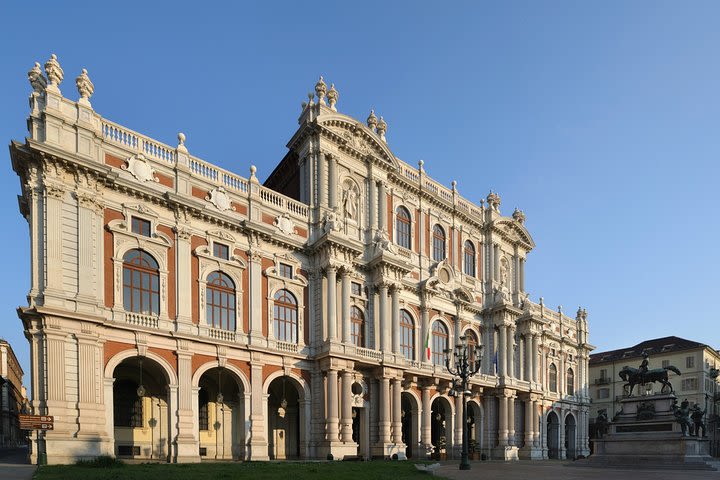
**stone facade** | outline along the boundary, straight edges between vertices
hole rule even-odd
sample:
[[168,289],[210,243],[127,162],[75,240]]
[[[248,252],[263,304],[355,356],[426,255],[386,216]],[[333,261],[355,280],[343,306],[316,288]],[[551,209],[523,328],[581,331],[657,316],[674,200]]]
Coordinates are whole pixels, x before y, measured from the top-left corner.
[[580,309],[574,319],[530,300],[525,288],[525,260],[534,246],[521,211],[503,217],[496,192],[477,205],[461,197],[455,185],[448,189],[393,154],[387,143],[388,122],[372,113],[365,124],[337,111],[339,92],[320,80],[303,108],[287,154],[262,186],[252,166],[246,179],[190,155],[182,133],[173,148],[100,117],[89,104],[94,88],[86,70],[76,80],[81,99],[77,103],[61,95],[62,70],[55,56],[46,65],[47,80],[38,65],[28,73],[32,87],[28,141],[11,145],[12,164],[21,181],[20,210],[30,226],[32,274],[28,305],[19,310],[31,346],[33,410],[55,416],[55,430],[36,438],[37,449],[46,449],[50,464],[103,454],[183,462],[204,458],[263,459],[305,458],[457,456],[462,429],[462,399],[449,396],[452,385],[444,366],[444,348],[451,348],[463,335],[484,349],[481,373],[474,377],[467,407],[474,450],[495,459],[564,457],[588,454],[588,332],[586,311]]
[[0,447],[12,447],[25,444],[26,437],[25,432],[20,430],[19,425],[18,415],[22,413],[26,403],[25,392],[22,382],[24,372],[20,366],[11,346],[7,341],[0,339]]

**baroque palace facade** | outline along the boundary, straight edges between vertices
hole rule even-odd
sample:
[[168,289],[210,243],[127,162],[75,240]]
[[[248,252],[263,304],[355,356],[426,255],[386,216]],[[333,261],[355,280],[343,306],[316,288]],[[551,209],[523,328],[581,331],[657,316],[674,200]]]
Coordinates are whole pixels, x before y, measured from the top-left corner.
[[427,458],[430,454],[457,456],[462,437],[462,398],[456,396],[444,365],[447,352],[464,336],[469,344],[483,347],[481,372],[473,378],[467,406],[473,450],[492,458],[567,458],[588,454],[588,333],[586,312],[580,308],[574,318],[530,300],[525,290],[525,260],[534,245],[521,211],[503,217],[498,194],[492,193],[478,206],[426,176],[421,161],[416,169],[396,158],[386,143],[387,123],[372,113],[365,124],[337,111],[338,92],[320,80],[302,108],[298,129],[288,144],[288,152],[262,186],[252,166],[246,179],[190,155],[181,133],[174,148],[100,117],[89,104],[94,88],[85,70],[75,80],[81,98],[76,102],[62,96],[59,86],[65,76],[54,54],[41,71],[39,63],[30,72],[29,138],[10,144],[12,166],[21,179],[20,211],[30,225],[31,281],[27,305],[18,310],[31,346],[31,388],[33,413],[55,416],[55,430],[34,434],[33,457],[45,450],[49,463],[64,463],[101,454],[182,462],[215,459],[343,458],[347,456]]

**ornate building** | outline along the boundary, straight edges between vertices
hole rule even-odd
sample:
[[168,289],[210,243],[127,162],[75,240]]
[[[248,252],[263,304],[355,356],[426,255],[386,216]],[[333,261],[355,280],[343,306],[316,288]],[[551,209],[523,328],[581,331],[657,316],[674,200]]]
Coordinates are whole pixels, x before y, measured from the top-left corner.
[[24,373],[18,361],[10,344],[0,337],[0,447],[14,447],[24,444],[27,438],[26,433],[19,428],[19,414],[23,413],[26,406],[25,390],[22,384]]
[[365,124],[337,111],[338,91],[320,79],[299,117],[299,127],[288,143],[288,152],[262,186],[252,166],[246,179],[190,155],[182,133],[174,148],[100,117],[89,104],[94,88],[85,70],[75,81],[81,98],[73,102],[59,92],[64,73],[54,55],[45,65],[45,76],[38,63],[28,74],[32,86],[28,140],[10,144],[13,167],[21,179],[20,209],[30,227],[32,276],[27,306],[18,310],[31,345],[33,410],[55,416],[55,430],[35,437],[36,449],[46,449],[50,464],[103,454],[184,462],[212,458],[255,459],[373,457],[425,458],[430,454],[456,455],[461,441],[463,399],[451,396],[451,378],[445,370],[446,351],[465,336],[470,344],[483,345],[482,372],[473,379],[468,410],[473,449],[492,458],[564,458],[587,454],[587,369],[590,347],[585,310],[573,318],[531,301],[525,290],[525,260],[534,245],[521,211],[503,217],[498,194],[492,193],[479,206],[427,177],[421,161],[416,169],[398,159],[387,146],[387,123],[372,112]]

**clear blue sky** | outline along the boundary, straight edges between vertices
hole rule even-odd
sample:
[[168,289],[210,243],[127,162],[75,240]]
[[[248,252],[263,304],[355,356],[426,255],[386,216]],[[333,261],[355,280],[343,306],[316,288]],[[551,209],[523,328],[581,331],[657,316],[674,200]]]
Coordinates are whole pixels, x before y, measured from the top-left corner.
[[[321,73],[340,90],[339,111],[364,120],[372,107],[388,121],[388,146],[410,165],[424,158],[427,172],[446,185],[456,178],[461,195],[478,202],[491,188],[502,194],[502,212],[509,215],[515,206],[522,208],[538,248],[528,258],[526,287],[534,300],[543,295],[548,306],[562,305],[572,315],[580,304],[588,309],[591,341],[600,350],[624,347],[656,336],[679,335],[720,347],[717,310],[719,253],[710,240],[718,237],[720,130],[719,4],[715,2],[567,2],[555,1],[442,3],[424,2],[227,3],[205,2],[157,4],[149,1],[116,3],[4,2],[0,8],[0,140],[23,139],[29,89],[25,72],[55,52],[65,71],[62,93],[77,99],[74,78],[86,67],[96,89],[91,103],[102,116],[174,146],[177,132],[185,132],[190,152],[245,176],[253,163],[263,180],[285,153],[285,144],[296,128],[300,105]],[[0,209],[6,245],[4,287],[0,291],[0,335],[10,340],[28,372],[28,347],[14,309],[24,303],[29,286],[28,227],[18,211],[16,197],[20,189],[6,150],[0,178]]]

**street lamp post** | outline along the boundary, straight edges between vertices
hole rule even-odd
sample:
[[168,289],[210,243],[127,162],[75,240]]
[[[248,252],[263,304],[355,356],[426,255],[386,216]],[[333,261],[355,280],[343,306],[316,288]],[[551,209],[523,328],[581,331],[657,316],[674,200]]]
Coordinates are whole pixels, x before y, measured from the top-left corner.
[[[463,432],[461,462],[459,466],[459,470],[470,470],[470,465],[468,459],[468,438],[467,397],[471,395],[469,388],[469,379],[480,370],[482,354],[482,346],[474,346],[474,352],[468,351],[469,348],[466,336],[460,336],[460,343],[455,346],[454,351],[454,367],[451,367],[450,360],[450,349],[445,349],[446,357],[446,368],[453,377],[453,388],[450,393],[452,396],[461,395],[463,408]],[[474,353],[474,362],[470,357]]]

